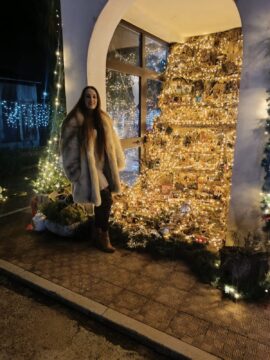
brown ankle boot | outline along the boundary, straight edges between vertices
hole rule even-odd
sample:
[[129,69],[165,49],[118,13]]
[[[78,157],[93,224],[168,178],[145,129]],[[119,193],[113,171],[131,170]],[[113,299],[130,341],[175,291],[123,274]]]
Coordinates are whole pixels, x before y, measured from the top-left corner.
[[111,244],[108,231],[105,232],[100,229],[98,229],[98,247],[103,251],[108,253],[112,253],[116,250]]

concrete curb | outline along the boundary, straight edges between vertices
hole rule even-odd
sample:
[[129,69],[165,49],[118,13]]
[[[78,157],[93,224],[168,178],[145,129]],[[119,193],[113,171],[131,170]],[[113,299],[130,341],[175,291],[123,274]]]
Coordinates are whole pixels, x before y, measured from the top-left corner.
[[131,318],[112,309],[97,302],[87,298],[41,277],[0,258],[0,270],[6,274],[16,278],[30,286],[62,302],[95,318],[100,321],[116,328],[120,331],[153,348],[159,352],[176,359],[214,360],[219,358],[184,342],[149,326],[141,322]]
[[8,212],[0,215],[0,218],[6,217],[7,216],[12,215],[16,213],[24,211],[30,209],[30,206],[29,206],[22,208]]

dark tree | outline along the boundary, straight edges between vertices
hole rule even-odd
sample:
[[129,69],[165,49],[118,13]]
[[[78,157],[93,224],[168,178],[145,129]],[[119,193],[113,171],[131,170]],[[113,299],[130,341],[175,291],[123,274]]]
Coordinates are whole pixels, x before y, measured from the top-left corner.
[[[54,76],[53,72],[56,61],[55,51],[59,40],[59,33],[61,30],[60,0],[37,0],[11,1],[5,2],[5,5],[1,5],[0,20],[0,42],[1,46],[0,69],[0,77],[41,82],[40,91],[41,93],[45,87],[50,94],[52,92],[54,81]],[[56,16],[58,11],[59,17]]]

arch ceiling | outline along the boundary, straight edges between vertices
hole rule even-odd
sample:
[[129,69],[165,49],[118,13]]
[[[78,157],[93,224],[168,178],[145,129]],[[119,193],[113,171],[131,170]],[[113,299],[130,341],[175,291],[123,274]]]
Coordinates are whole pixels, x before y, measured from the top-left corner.
[[169,0],[165,1],[161,0],[135,0],[124,15],[123,19],[143,29],[148,32],[153,34],[168,42],[182,42],[186,37],[223,31],[238,27],[241,27],[241,19],[237,8],[233,0]]

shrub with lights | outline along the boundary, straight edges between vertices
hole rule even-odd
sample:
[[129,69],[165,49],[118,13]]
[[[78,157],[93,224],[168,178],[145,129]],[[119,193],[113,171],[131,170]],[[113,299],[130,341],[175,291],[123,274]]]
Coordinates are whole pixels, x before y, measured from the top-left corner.
[[34,191],[39,194],[48,194],[54,191],[60,190],[67,186],[69,183],[63,172],[60,162],[59,156],[58,145],[58,137],[53,137],[49,142],[45,153],[41,159],[39,160],[38,169],[39,174],[36,180],[33,181]]
[[0,186],[0,203],[2,203],[6,201],[7,200],[7,196],[5,195],[6,193],[6,189]]

